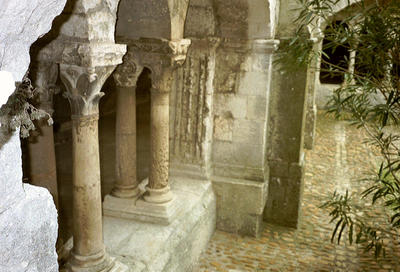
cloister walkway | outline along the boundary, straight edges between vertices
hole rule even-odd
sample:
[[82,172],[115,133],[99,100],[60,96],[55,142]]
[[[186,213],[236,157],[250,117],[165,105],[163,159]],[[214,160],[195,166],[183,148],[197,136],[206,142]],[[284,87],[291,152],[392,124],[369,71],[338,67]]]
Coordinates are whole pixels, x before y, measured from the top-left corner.
[[[344,121],[336,121],[322,114],[318,115],[316,142],[314,149],[306,152],[306,161],[305,180],[301,213],[301,220],[297,230],[267,224],[260,238],[241,237],[237,235],[216,231],[206,251],[200,258],[199,271],[325,271],[400,271],[400,248],[392,245],[388,250],[387,258],[376,262],[372,253],[365,253],[362,248],[355,245],[350,245],[346,239],[339,244],[330,244],[330,237],[333,225],[329,220],[327,213],[319,208],[329,194],[335,190],[343,192],[347,190],[354,192],[361,192],[367,185],[357,179],[377,164],[378,158],[364,142],[364,134]],[[382,214],[382,210],[371,207],[370,214]]]

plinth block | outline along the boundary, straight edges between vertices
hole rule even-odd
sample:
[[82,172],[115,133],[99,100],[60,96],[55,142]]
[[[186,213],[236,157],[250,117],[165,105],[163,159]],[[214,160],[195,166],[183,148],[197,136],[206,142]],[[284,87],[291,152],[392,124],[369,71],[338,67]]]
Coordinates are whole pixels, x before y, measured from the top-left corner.
[[106,195],[103,204],[103,215],[126,219],[137,220],[143,222],[165,225],[169,225],[183,209],[176,200],[176,196],[172,194],[169,201],[161,203],[149,202],[144,199],[144,192],[143,188],[147,183],[147,179],[141,183],[140,187],[142,192],[140,196],[129,198],[120,198],[110,195]]

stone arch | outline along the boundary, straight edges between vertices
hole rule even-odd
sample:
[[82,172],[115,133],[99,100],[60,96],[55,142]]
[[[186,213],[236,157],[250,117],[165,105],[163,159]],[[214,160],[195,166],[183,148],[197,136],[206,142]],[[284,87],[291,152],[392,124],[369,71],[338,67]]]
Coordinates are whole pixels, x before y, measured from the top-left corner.
[[275,1],[269,0],[232,0],[228,1],[224,0],[213,0],[213,4],[217,20],[217,34],[224,38],[259,39],[264,39],[273,38],[275,31],[275,21],[277,5]]
[[189,1],[190,0],[167,0],[157,1],[153,0],[149,1],[135,0],[122,0],[119,5],[118,18],[116,29],[116,33],[117,37],[129,38],[133,39],[142,38],[161,38],[171,40],[177,40],[183,38],[184,27]]
[[[315,45],[316,50],[323,49],[323,40],[324,35],[323,35],[330,26],[331,22],[340,21],[345,21],[348,16],[355,14],[361,11],[363,7],[360,3],[363,0],[351,0],[353,1],[342,0],[335,6],[333,14],[325,20],[321,20],[318,27],[310,28],[308,29],[312,32],[311,36],[318,39]],[[343,80],[339,80],[330,82],[325,82],[322,78],[320,70],[321,64],[320,60],[316,65],[316,69],[315,74],[316,78],[314,95],[315,95],[316,106],[319,108],[324,108],[326,103],[329,96],[339,85],[343,83]],[[367,5],[371,5],[376,2],[371,0],[366,0],[363,4]],[[347,26],[351,28],[351,25]],[[345,53],[344,51],[341,53]],[[348,57],[350,58],[350,54]]]

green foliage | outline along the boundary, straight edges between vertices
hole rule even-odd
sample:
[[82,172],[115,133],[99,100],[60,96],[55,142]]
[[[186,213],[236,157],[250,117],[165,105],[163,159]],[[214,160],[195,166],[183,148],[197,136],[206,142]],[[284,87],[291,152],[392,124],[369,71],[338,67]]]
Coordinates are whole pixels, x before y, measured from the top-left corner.
[[[328,112],[339,118],[346,117],[359,128],[365,130],[368,136],[367,142],[381,153],[381,163],[375,174],[362,178],[370,185],[358,198],[348,193],[342,195],[335,192],[321,207],[328,210],[331,220],[335,225],[332,234],[332,242],[339,242],[346,236],[350,243],[363,244],[366,251],[373,250],[377,258],[386,252],[384,247],[389,239],[398,238],[397,231],[400,227],[400,131],[398,127],[400,112],[400,1],[361,1],[351,6],[345,16],[340,22],[334,21],[335,7],[341,0],[299,0],[300,7],[296,21],[299,30],[307,28],[315,34],[323,21],[327,22],[328,30],[325,34],[322,50],[310,50],[310,40],[303,34],[290,40],[280,51],[278,60],[287,71],[291,71],[293,65],[300,67],[307,64],[311,68],[333,74],[341,73],[345,81],[334,93],[328,103]],[[356,52],[352,59],[348,57],[344,58],[343,63],[335,63],[323,53],[328,49],[334,52],[340,47],[346,47],[349,52]],[[367,215],[370,208],[364,205],[368,203],[384,207],[388,214],[387,220],[378,224],[377,218]],[[311,67],[313,56],[318,56],[322,64],[321,67]],[[349,70],[350,61],[356,62],[354,71]],[[353,200],[358,199],[360,203]]]
[[37,108],[29,102],[37,95],[36,91],[32,86],[30,80],[25,76],[22,82],[18,83],[15,91],[9,98],[6,104],[0,108],[0,122],[1,126],[10,131],[13,131],[20,128],[20,136],[24,138],[28,137],[31,130],[35,130],[34,120],[39,120],[43,118],[47,118],[48,125],[52,125],[53,122],[51,116],[43,110]]

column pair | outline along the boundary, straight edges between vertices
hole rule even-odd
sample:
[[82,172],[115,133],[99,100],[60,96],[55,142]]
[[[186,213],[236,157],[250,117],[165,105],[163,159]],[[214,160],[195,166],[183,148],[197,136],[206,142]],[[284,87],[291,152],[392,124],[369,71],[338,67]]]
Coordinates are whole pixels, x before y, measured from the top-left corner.
[[[103,241],[101,195],[98,125],[99,113],[98,107],[100,99],[103,95],[101,89],[105,81],[121,61],[126,49],[124,45],[108,44],[83,44],[75,43],[66,45],[60,65],[60,76],[67,90],[67,96],[71,107],[73,155],[73,201],[72,205],[73,213],[73,246],[68,264],[68,271],[90,272],[109,271],[126,271],[126,267],[113,261],[106,253]],[[96,57],[107,54],[108,58]],[[79,57],[69,53],[78,52]]]
[[[117,180],[111,196],[106,196],[103,206],[105,214],[120,217],[164,224],[170,224],[177,212],[177,206],[170,188],[169,180],[169,96],[172,89],[175,69],[184,62],[190,41],[185,39],[173,42],[169,41],[143,39],[128,43],[130,52],[119,69],[118,68],[114,76],[116,80],[118,93],[116,134]],[[134,67],[148,67],[151,71],[152,86],[151,93],[151,105],[150,174],[144,194],[135,196],[137,185],[136,174],[120,175],[136,169],[136,137],[128,136],[121,131],[132,133],[136,131],[136,123],[132,121],[136,108],[134,95],[134,90],[140,69],[132,69],[132,63],[137,63]],[[130,86],[121,86],[121,78],[131,75],[132,80]],[[129,187],[132,193],[124,194],[118,193]],[[127,156],[124,151],[131,153],[135,154]],[[129,95],[125,94],[128,87]]]

